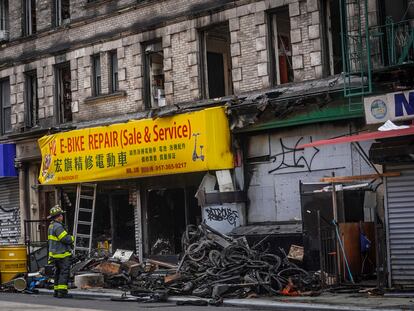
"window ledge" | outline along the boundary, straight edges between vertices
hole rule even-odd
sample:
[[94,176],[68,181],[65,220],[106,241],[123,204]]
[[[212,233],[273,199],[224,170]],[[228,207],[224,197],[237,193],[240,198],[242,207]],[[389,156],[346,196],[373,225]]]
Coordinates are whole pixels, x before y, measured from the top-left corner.
[[87,2],[85,5],[86,8],[89,8],[99,6],[109,2],[111,2],[111,0],[95,0],[97,1]]
[[102,101],[111,100],[121,98],[126,96],[127,95],[126,91],[118,91],[114,93],[112,93],[102,94],[97,96],[89,97],[84,100],[84,103],[96,103]]

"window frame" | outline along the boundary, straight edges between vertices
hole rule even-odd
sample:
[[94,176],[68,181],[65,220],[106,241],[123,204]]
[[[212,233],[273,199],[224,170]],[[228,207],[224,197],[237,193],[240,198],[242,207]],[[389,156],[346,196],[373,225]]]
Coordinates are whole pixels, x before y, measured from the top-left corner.
[[[234,83],[232,73],[233,66],[232,65],[230,31],[228,22],[220,22],[222,23],[214,24],[205,28],[199,29],[198,33],[199,43],[199,68],[200,72],[199,79],[199,85],[202,99],[209,99],[216,98],[210,92],[209,72],[208,59],[209,54],[221,54],[223,65],[223,81],[224,93],[221,97],[234,95]],[[218,47],[209,45],[208,42],[217,41],[213,36],[209,36],[208,33],[218,27],[225,27],[229,35],[226,49],[216,49]]]
[[9,27],[8,23],[9,23],[8,4],[8,0],[0,0],[0,31],[7,31]]
[[63,25],[64,23],[65,25],[65,20],[70,19],[70,2],[71,1],[67,0],[67,4],[69,12],[68,11],[69,16],[66,18],[64,18],[63,13],[64,13],[63,8],[63,3],[61,3],[65,0],[54,0],[54,18],[53,23],[55,27],[58,27]]
[[[155,103],[153,93],[153,79],[151,71],[151,64],[152,66],[151,56],[161,51],[163,60],[162,65],[162,71],[164,87],[163,89],[165,93],[165,83],[164,60],[164,52],[161,39],[156,39],[158,40],[153,40],[142,44],[143,66],[144,93],[144,105],[146,109],[152,109],[157,108],[162,106],[158,101],[156,105]],[[164,101],[166,100],[164,94]]]
[[[11,118],[11,112],[10,91],[10,78],[0,79],[0,115],[1,119],[0,126],[0,134],[2,135],[13,132],[12,131]],[[10,110],[10,115],[9,113],[10,118],[9,123],[10,127],[6,129],[6,123],[5,119],[7,114],[3,111],[7,111],[5,110]],[[6,84],[7,84],[8,93],[8,97],[7,95],[4,94],[4,89]],[[7,96],[8,105],[6,106],[5,104],[6,100],[6,96]]]
[[23,34],[24,36],[28,36],[32,35],[36,33],[36,0],[23,0]]
[[119,91],[119,74],[118,57],[117,52],[118,51],[114,50],[109,52],[109,56],[110,78],[109,80],[110,84],[110,91],[111,93],[115,93]]
[[102,76],[101,57],[99,53],[91,56],[92,68],[92,77],[91,75],[92,81],[92,95],[95,97],[102,95]]
[[278,8],[274,10],[268,11],[268,28],[269,32],[268,39],[269,47],[270,69],[270,79],[271,85],[275,86],[284,84],[294,82],[294,74],[292,60],[293,62],[293,54],[290,55],[291,63],[287,67],[287,82],[282,82],[280,67],[281,67],[279,57],[281,55],[279,51],[279,42],[278,37],[280,32],[278,29],[278,23],[277,14],[287,13],[289,20],[289,38],[290,50],[286,50],[292,54],[293,50],[290,33],[291,28],[290,21],[289,6],[285,5]]
[[[65,62],[54,65],[55,79],[55,93],[54,91],[55,96],[56,120],[57,124],[63,124],[74,121],[72,112],[70,118],[65,118],[65,107],[62,98],[64,95],[64,87],[63,72],[66,68],[71,73],[70,63],[69,61]],[[72,99],[72,90],[70,90],[70,99]]]
[[26,127],[31,128],[37,126],[39,123],[39,110],[38,91],[38,87],[37,74],[36,70],[32,70],[24,73],[25,77],[25,123]]

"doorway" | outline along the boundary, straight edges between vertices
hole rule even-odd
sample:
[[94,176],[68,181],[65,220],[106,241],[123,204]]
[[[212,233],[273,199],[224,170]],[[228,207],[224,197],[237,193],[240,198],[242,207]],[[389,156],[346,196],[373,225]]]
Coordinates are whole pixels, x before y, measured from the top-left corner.
[[181,243],[181,239],[182,235],[185,230],[187,225],[192,224],[198,225],[201,221],[201,211],[194,196],[196,190],[195,187],[186,187],[188,188],[160,189],[155,190],[151,189],[147,191],[147,211],[148,221],[147,225],[148,231],[148,250],[150,255],[160,256],[167,255],[174,255],[182,252]]
[[[134,213],[134,209],[129,200],[129,191],[126,189],[115,189],[102,186],[97,189],[95,208],[95,213],[93,223],[93,233],[92,248],[98,248],[98,243],[108,241],[111,245],[112,251],[119,249],[135,250],[135,236]],[[60,197],[59,201],[66,213],[65,221],[68,227],[69,232],[73,233],[73,224],[75,215],[76,193],[76,187],[67,186],[60,188]]]

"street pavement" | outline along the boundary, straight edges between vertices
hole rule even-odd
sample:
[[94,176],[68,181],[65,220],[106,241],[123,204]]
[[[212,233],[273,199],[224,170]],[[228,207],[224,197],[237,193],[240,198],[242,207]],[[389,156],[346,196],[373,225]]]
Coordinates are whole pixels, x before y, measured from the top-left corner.
[[[202,307],[192,306],[177,306],[175,302],[157,303],[118,302],[111,301],[107,299],[61,299],[55,298],[49,295],[36,295],[24,294],[0,293],[0,310],[3,311],[84,311],[127,311],[154,310],[171,311],[192,310],[196,311],[200,310],[233,311],[242,309],[243,310],[254,310],[249,308],[233,307],[219,307],[219,308],[211,306]],[[257,311],[261,309],[253,309]]]

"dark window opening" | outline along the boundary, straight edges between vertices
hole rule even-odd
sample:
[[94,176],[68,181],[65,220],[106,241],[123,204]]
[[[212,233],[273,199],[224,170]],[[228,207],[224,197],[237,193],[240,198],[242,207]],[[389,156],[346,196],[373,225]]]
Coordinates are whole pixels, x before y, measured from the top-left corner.
[[380,15],[380,20],[382,25],[386,25],[386,17],[390,17],[394,23],[396,23],[414,18],[414,3],[411,3],[411,1],[407,0],[392,1],[386,0],[380,0],[379,3],[378,11]]
[[200,39],[202,55],[201,63],[202,81],[201,80],[203,97],[208,98],[216,98],[229,95],[233,93],[230,50],[230,34],[228,24],[224,23],[200,32]]
[[72,104],[71,81],[71,77],[70,64],[69,62],[61,64],[56,67],[56,97],[57,107],[58,123],[66,123],[72,121],[72,109],[71,104]]
[[0,41],[7,40],[8,40],[8,31],[9,27],[8,12],[8,0],[0,0]]
[[110,71],[110,89],[112,93],[116,92],[119,90],[118,73],[118,63],[117,52],[115,51],[113,51],[109,53]]
[[34,0],[23,0],[23,5],[24,25],[23,30],[24,28],[24,35],[28,36],[33,34],[36,33],[36,1]]
[[55,26],[60,26],[69,23],[70,17],[70,1],[68,0],[55,0],[54,4],[54,8],[55,14],[54,13],[55,18],[54,23]]
[[4,80],[0,80],[0,104],[1,110],[0,114],[1,118],[1,134],[3,134],[11,132],[12,128],[11,123],[11,114],[10,93],[10,84],[8,79]]
[[164,67],[163,63],[164,59],[162,46],[161,42],[157,42],[151,43],[144,45],[144,74],[145,96],[146,108],[153,108],[165,106],[165,94],[164,85],[165,81],[164,72]]
[[37,75],[35,69],[34,71],[26,72],[25,75],[25,90],[26,110],[25,114],[26,120],[26,127],[32,127],[38,125],[39,121],[39,107],[37,89]]
[[325,76],[338,74],[343,71],[342,51],[341,38],[341,20],[339,2],[334,0],[325,0],[322,9],[322,16],[326,16],[324,22],[322,26],[324,38],[324,72]]
[[292,82],[294,78],[293,74],[292,59],[292,47],[290,33],[291,30],[289,12],[288,6],[284,6],[269,15],[270,23],[269,22],[270,28],[269,32],[270,34],[271,47],[270,51],[272,84],[277,85]]
[[102,94],[101,81],[101,72],[100,55],[98,54],[93,56],[92,57],[92,66],[93,92],[93,96],[97,96]]

